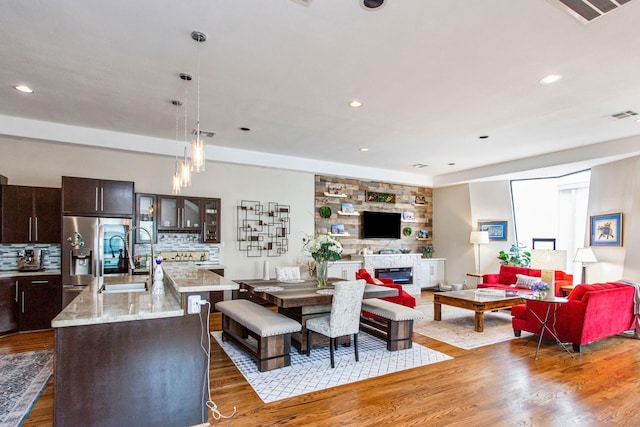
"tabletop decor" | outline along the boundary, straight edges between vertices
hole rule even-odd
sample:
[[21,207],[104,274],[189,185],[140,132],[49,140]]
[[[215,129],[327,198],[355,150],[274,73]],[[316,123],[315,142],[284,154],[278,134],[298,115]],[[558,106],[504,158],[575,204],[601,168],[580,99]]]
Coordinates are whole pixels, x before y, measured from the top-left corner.
[[549,290],[550,289],[548,284],[540,281],[533,284],[530,289],[533,291],[533,294],[536,299],[541,299],[539,300],[545,299]]
[[424,258],[432,258],[433,254],[435,251],[433,245],[429,244],[428,245],[422,246],[421,249],[423,257]]
[[316,275],[318,282],[318,287],[326,287],[327,283],[327,271],[329,261],[337,261],[341,259],[341,254],[343,250],[342,246],[339,241],[327,235],[319,235],[317,238],[303,237],[303,249],[310,254],[316,263]]

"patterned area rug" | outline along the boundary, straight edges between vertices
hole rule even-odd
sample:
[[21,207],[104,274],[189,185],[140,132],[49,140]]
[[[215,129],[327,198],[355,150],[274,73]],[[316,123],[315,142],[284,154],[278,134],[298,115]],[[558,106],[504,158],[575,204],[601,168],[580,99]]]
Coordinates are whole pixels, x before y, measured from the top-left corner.
[[[414,332],[421,334],[463,349],[471,349],[510,340],[516,338],[513,332],[510,310],[501,310],[485,313],[484,326],[484,332],[474,332],[474,311],[445,305],[441,305],[441,321],[433,321],[433,302],[415,307],[425,314],[425,319],[414,322]],[[523,337],[530,336],[528,332],[522,332]]]
[[33,405],[45,387],[53,372],[53,350],[18,353],[5,355],[0,355],[0,426],[19,426],[29,413]]
[[353,348],[339,346],[335,356],[335,370],[330,367],[329,347],[312,350],[311,356],[301,355],[293,348],[291,354],[291,366],[266,372],[259,372],[255,362],[243,351],[230,342],[221,342],[221,331],[210,333],[238,368],[262,400],[267,403],[370,378],[451,359],[449,356],[414,343],[411,349],[391,352],[386,350],[386,343],[365,333],[360,333],[358,341],[359,355],[359,362],[355,361]]

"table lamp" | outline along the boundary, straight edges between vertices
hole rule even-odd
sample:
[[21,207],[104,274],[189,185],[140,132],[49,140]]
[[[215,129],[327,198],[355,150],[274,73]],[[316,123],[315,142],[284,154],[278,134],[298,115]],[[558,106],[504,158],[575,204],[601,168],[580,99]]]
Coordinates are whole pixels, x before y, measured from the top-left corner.
[[587,283],[586,274],[586,264],[590,263],[594,263],[598,262],[593,251],[590,246],[586,248],[578,248],[575,256],[573,262],[582,262],[582,283]]
[[567,255],[567,250],[531,250],[531,257],[530,268],[541,270],[541,280],[549,285],[550,290],[547,298],[555,298],[555,270],[562,270],[566,269]]
[[474,244],[478,249],[477,271],[475,272],[479,273],[481,272],[480,265],[480,244],[489,244],[489,235],[488,231],[472,231],[470,234],[470,238],[469,243]]

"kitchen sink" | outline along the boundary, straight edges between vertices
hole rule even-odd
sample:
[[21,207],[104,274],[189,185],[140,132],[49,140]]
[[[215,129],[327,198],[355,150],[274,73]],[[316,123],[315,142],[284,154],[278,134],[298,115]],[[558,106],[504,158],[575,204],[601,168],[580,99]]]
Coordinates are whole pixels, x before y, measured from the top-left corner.
[[125,283],[112,283],[104,284],[100,292],[103,293],[116,293],[139,292],[145,292],[147,289],[146,282],[129,282]]

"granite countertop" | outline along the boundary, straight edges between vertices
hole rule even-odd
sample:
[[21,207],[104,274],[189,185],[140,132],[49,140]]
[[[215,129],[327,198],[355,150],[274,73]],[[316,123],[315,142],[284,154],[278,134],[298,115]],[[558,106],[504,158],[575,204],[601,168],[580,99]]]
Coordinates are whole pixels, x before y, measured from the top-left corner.
[[175,295],[165,289],[165,295],[152,295],[151,286],[147,286],[148,289],[142,292],[103,293],[99,292],[104,284],[134,282],[144,280],[146,276],[130,276],[131,280],[121,277],[106,278],[104,281],[98,278],[84,290],[54,318],[51,324],[53,328],[129,321],[180,316],[184,315],[184,311]]
[[113,277],[97,278],[89,285],[66,307],[52,320],[52,328],[130,321],[181,316],[185,315],[185,311],[181,305],[180,293],[232,290],[238,289],[238,284],[234,282],[208,270],[209,267],[198,266],[192,263],[168,264],[162,265],[165,273],[164,278],[165,295],[155,295],[151,293],[152,286],[147,283],[147,290],[140,292],[104,293],[100,291],[104,285],[130,283],[137,283],[145,280],[148,276],[136,275]]
[[195,263],[167,263],[162,265],[165,272],[165,278],[168,278],[178,293],[215,291],[234,290],[239,289],[238,284],[215,273],[209,271],[211,265],[198,265]]
[[14,270],[4,271],[0,271],[0,278],[20,277],[25,276],[30,276],[53,275],[60,275],[62,270],[56,269],[44,269],[46,270],[32,271],[22,271]]

